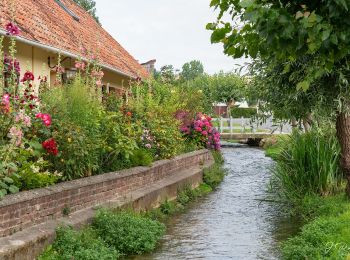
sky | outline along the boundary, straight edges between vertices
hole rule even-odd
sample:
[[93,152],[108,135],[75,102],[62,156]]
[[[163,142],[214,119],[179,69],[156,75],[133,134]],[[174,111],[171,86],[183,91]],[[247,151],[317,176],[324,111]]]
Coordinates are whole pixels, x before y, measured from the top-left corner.
[[141,63],[153,59],[157,60],[156,67],[159,68],[164,65],[172,64],[175,68],[180,69],[184,63],[193,60],[199,60],[203,63],[206,72],[212,74],[222,70],[226,72],[231,71],[238,67],[237,64],[243,65],[245,60],[236,60],[223,54],[223,46],[218,44],[212,45],[210,42],[210,32],[205,29],[206,23],[215,21],[216,16],[213,10],[209,8],[209,4],[210,0],[95,0],[97,4],[97,13],[104,28],[137,60]]

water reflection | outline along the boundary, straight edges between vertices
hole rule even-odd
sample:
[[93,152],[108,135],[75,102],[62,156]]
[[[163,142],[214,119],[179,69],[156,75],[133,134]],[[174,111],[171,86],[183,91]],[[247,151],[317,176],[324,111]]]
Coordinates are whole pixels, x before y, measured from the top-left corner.
[[277,245],[279,240],[287,237],[296,230],[296,225],[280,213],[276,204],[266,201],[266,187],[270,175],[269,170],[273,163],[271,159],[265,157],[263,151],[259,149],[239,147],[224,149],[224,154],[226,161],[225,166],[228,170],[228,175],[223,183],[217,191],[193,204],[187,212],[171,219],[168,225],[168,231],[158,249],[152,254],[134,258],[135,259],[236,259],[278,259]]

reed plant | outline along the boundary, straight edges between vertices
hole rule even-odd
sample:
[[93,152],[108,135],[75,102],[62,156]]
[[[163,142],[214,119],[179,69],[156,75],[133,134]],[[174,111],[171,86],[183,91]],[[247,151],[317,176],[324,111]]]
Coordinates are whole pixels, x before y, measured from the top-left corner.
[[288,138],[284,139],[281,145],[280,155],[275,158],[277,162],[273,172],[271,183],[273,189],[277,190],[278,194],[290,201],[301,199],[306,195],[315,194],[323,196],[331,195],[337,193],[343,186],[343,178],[339,163],[340,155],[340,148],[337,140],[335,134],[331,133],[325,133],[318,130],[314,130],[308,133],[303,133],[299,131],[294,131],[292,135]]

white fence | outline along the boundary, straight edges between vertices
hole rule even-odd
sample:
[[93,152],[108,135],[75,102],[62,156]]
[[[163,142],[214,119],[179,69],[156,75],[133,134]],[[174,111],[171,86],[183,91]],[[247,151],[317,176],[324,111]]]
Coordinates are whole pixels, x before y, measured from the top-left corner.
[[213,118],[213,123],[218,129],[219,133],[258,133],[256,132],[263,133],[289,133],[291,129],[289,125],[285,124],[281,124],[277,125],[274,124],[272,118],[265,120],[264,122],[260,121],[252,121],[250,118]]

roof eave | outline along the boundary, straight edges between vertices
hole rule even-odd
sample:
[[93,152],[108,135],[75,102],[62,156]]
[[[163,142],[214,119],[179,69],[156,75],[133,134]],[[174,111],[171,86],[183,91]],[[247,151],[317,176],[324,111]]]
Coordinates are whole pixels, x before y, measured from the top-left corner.
[[[65,56],[67,56],[76,59],[82,58],[83,60],[87,61],[87,59],[80,57],[77,55],[72,53],[49,45],[43,44],[39,42],[31,40],[28,39],[20,36],[15,36],[16,40],[23,43],[51,52],[59,53]],[[138,78],[134,76],[112,67],[112,66],[101,63],[98,65],[105,69],[118,74],[122,76],[127,77],[131,79],[136,79]],[[4,30],[0,29],[0,35],[7,36],[7,32]]]

